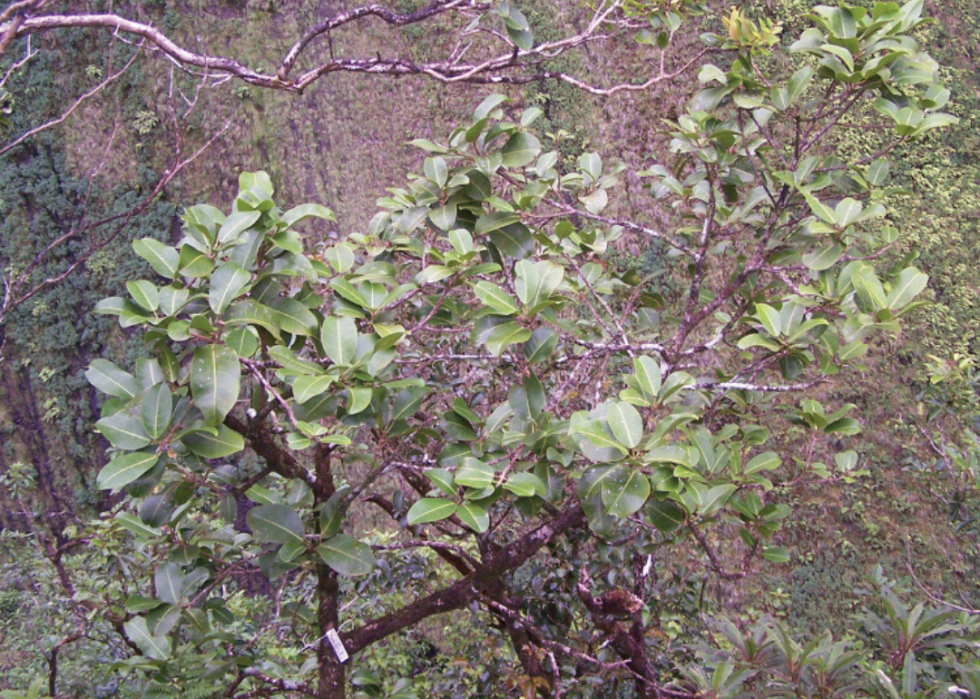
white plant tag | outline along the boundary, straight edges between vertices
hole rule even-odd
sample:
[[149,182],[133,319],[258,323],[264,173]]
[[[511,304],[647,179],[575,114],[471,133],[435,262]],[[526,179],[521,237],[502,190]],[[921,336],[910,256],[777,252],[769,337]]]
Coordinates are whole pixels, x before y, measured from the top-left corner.
[[339,662],[342,663],[346,662],[350,658],[337,632],[333,629],[329,629],[326,633],[326,637],[332,647]]

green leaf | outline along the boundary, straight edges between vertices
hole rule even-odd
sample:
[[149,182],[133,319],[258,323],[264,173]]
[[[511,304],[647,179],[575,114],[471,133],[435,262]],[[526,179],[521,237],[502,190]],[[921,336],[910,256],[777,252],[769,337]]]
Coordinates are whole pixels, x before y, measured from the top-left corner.
[[457,215],[457,208],[455,204],[449,204],[433,209],[430,213],[429,217],[434,226],[439,229],[444,231],[448,231],[452,228],[456,221]]
[[518,297],[528,309],[533,309],[546,300],[560,285],[564,276],[564,269],[547,261],[532,263],[522,260],[515,265],[516,277],[514,285]]
[[512,168],[522,167],[533,162],[541,151],[541,145],[537,138],[531,134],[524,132],[515,132],[501,150],[502,162],[505,167]]
[[583,435],[595,446],[600,448],[613,449],[621,454],[626,454],[627,450],[620,444],[618,440],[611,436],[607,431],[600,420],[594,419],[587,419],[572,426],[570,433]]
[[643,435],[643,421],[637,410],[630,403],[619,402],[612,405],[607,412],[607,421],[614,437],[623,445],[631,449],[639,445]]
[[484,533],[489,527],[490,522],[489,516],[485,508],[470,501],[466,501],[458,506],[456,510],[456,514],[462,522],[478,533]]
[[[141,521],[153,527],[160,527],[167,523],[174,511],[174,498],[169,490],[162,493],[153,494],[145,498],[139,509],[139,517]],[[233,496],[231,501],[235,502]]]
[[650,483],[646,476],[640,472],[624,466],[615,466],[602,481],[601,490],[602,500],[607,512],[611,515],[622,518],[628,517],[642,508],[650,494]]
[[436,157],[428,158],[424,161],[423,169],[426,177],[440,188],[444,186],[448,180],[448,168],[445,159],[437,156]]
[[433,468],[424,470],[424,475],[440,490],[451,497],[456,497],[457,490],[453,476],[448,470],[441,468]]
[[884,305],[891,310],[899,310],[913,301],[915,297],[925,289],[928,282],[929,277],[914,267],[910,267],[903,270],[892,284],[892,287]]
[[144,597],[140,595],[131,595],[126,600],[125,605],[126,611],[132,614],[137,614],[155,609],[163,604],[161,601]]
[[217,427],[217,435],[204,431],[194,432],[183,437],[182,441],[192,452],[206,459],[214,459],[226,457],[244,450],[244,437],[225,425],[221,424]]
[[765,304],[756,304],[756,315],[769,335],[773,337],[778,337],[781,333],[781,321],[779,313],[776,309],[769,305]]
[[513,322],[509,322],[496,326],[487,338],[486,343],[487,349],[495,356],[499,357],[511,344],[527,342],[531,337],[533,333],[529,330],[521,327]]
[[498,94],[491,94],[483,100],[473,113],[473,121],[476,122],[489,116],[491,112],[504,102],[510,99],[504,95]]
[[728,499],[736,490],[736,486],[732,484],[725,484],[709,488],[698,483],[694,482],[688,482],[687,491],[692,497],[697,506],[697,511],[703,516],[709,515],[724,506]]
[[336,219],[332,211],[322,205],[311,203],[307,203],[295,207],[285,212],[282,216],[282,220],[290,227],[306,219],[314,217],[330,221],[335,221]]
[[341,274],[348,272],[353,266],[355,262],[355,256],[350,246],[344,243],[339,243],[327,249],[322,253],[324,258],[334,270]]
[[502,487],[506,490],[520,497],[527,497],[536,496],[543,497],[546,492],[546,486],[536,475],[526,472],[511,475]]
[[211,425],[216,425],[222,422],[234,406],[240,393],[240,367],[238,357],[232,350],[220,345],[207,345],[195,348],[190,373],[190,386],[195,405],[201,412],[206,422]]
[[493,468],[472,456],[468,456],[463,459],[462,465],[457,470],[454,477],[455,482],[459,485],[479,489],[483,489],[489,487],[493,484],[496,474]]
[[305,539],[305,529],[302,521],[298,514],[287,506],[278,504],[269,504],[252,508],[246,517],[247,523],[258,541],[285,544],[302,544]]
[[140,419],[130,415],[125,411],[121,411],[102,419],[96,423],[96,429],[107,438],[112,445],[120,450],[132,451],[141,449],[150,443],[151,438],[146,432]]
[[145,391],[141,408],[141,414],[142,426],[151,439],[159,439],[166,431],[172,414],[173,404],[173,396],[169,385],[165,383],[158,383]]
[[635,375],[640,387],[647,395],[655,397],[659,394],[661,387],[661,367],[657,361],[647,356],[639,356],[634,358],[634,367]]
[[237,240],[240,235],[254,224],[261,216],[261,212],[256,210],[254,211],[235,211],[225,219],[218,232],[217,237],[217,242],[223,244]]
[[765,547],[762,552],[762,557],[771,562],[778,563],[785,563],[791,560],[789,553],[782,547]]
[[603,506],[602,495],[602,484],[610,475],[616,467],[608,466],[594,466],[585,471],[579,481],[577,488],[577,495],[585,513],[590,522],[596,517],[606,516]]
[[320,375],[325,372],[317,363],[297,358],[293,352],[284,346],[277,345],[269,348],[269,353],[270,357],[282,366],[284,371],[292,374],[305,375]]
[[301,375],[296,378],[293,383],[293,392],[295,400],[299,403],[306,403],[309,399],[322,394],[328,390],[334,383],[335,377],[330,375],[323,375],[315,376]]
[[691,456],[687,450],[677,445],[665,445],[653,448],[645,454],[646,459],[652,463],[671,463],[680,465],[693,466]]
[[157,274],[172,280],[176,275],[178,268],[180,256],[176,249],[166,245],[152,238],[142,238],[133,241],[133,248],[137,255],[146,260]]
[[398,420],[408,419],[418,411],[424,399],[428,392],[428,389],[424,387],[412,387],[406,388],[398,392],[395,397],[389,418],[391,422]]
[[523,259],[532,253],[535,248],[535,241],[529,229],[522,223],[513,223],[502,228],[491,232],[489,236],[492,243],[503,254],[516,259]]
[[321,330],[321,341],[325,352],[332,362],[338,365],[345,366],[350,364],[355,356],[358,337],[358,333],[354,319],[347,317],[328,316],[324,321]]
[[180,250],[178,267],[182,276],[190,278],[204,277],[211,273],[214,268],[214,263],[205,253],[188,245],[184,245]]
[[885,159],[876,159],[869,167],[867,180],[873,186],[882,186],[887,179],[890,168],[890,162]]
[[126,283],[127,289],[134,300],[140,307],[150,312],[154,312],[159,308],[160,302],[160,294],[158,288],[150,282],[145,280],[131,281]]
[[846,451],[835,454],[835,462],[839,469],[845,472],[850,472],[856,467],[858,460],[858,454],[853,450]]
[[803,262],[811,271],[822,271],[828,269],[837,263],[844,251],[842,246],[837,243],[832,243],[816,251],[803,256]]
[[102,359],[97,359],[92,361],[88,369],[85,373],[86,378],[91,384],[104,393],[126,400],[130,400],[140,392],[141,388],[137,380],[130,374],[122,370],[110,361]]
[[177,288],[171,285],[163,288],[159,290],[159,309],[162,314],[166,316],[171,316],[176,315],[187,302],[189,298],[190,294],[188,289]]
[[154,660],[168,660],[171,654],[171,640],[165,636],[155,636],[150,633],[145,619],[141,617],[135,617],[129,621],[124,622],[123,626],[126,636],[148,657]]
[[174,605],[179,604],[184,587],[184,578],[180,566],[175,563],[168,563],[157,568],[154,577],[154,584],[157,598],[168,604]]
[[223,336],[225,344],[237,354],[240,358],[249,358],[253,356],[258,349],[259,341],[256,333],[252,328],[244,327],[237,327]]
[[290,298],[278,298],[271,302],[271,306],[277,314],[280,328],[285,331],[294,335],[315,336],[318,325],[317,319],[309,309],[297,300]]
[[223,264],[215,270],[211,277],[209,293],[209,305],[216,314],[222,314],[242,291],[251,279],[251,275],[234,263],[229,261]]
[[101,490],[114,490],[125,486],[139,478],[155,466],[160,456],[154,451],[143,451],[124,454],[110,461],[99,473],[97,479],[97,487]]
[[648,510],[648,515],[652,524],[660,531],[667,533],[673,532],[682,526],[686,519],[686,513],[682,509],[672,502],[668,500],[664,501],[653,500]]
[[787,83],[787,107],[792,106],[809,85],[814,73],[813,69],[809,67],[804,67],[795,72]]
[[559,337],[557,333],[548,327],[543,326],[536,329],[528,340],[524,343],[523,348],[524,354],[529,364],[536,364],[545,361],[550,357],[558,343]]
[[851,198],[845,198],[838,203],[835,209],[835,217],[840,228],[845,228],[858,219],[864,206],[858,201]]
[[861,430],[860,424],[856,419],[850,418],[841,418],[830,423],[824,428],[824,432],[829,434],[836,433],[844,435],[853,435],[858,434]]
[[415,139],[409,142],[409,144],[426,151],[438,153],[444,153],[448,152],[446,148],[429,140],[419,138],[421,139]]
[[518,313],[520,309],[513,297],[491,282],[482,281],[474,286],[474,293],[481,302],[492,309],[497,313],[503,315],[513,315]]
[[479,236],[501,229],[507,226],[520,221],[520,215],[508,212],[496,212],[483,215],[477,220],[474,233]]
[[348,487],[343,487],[334,492],[321,509],[319,519],[321,536],[325,540],[334,536],[338,533],[343,522],[344,510],[341,506],[344,499],[351,489]]
[[443,520],[449,518],[456,512],[457,507],[456,503],[451,501],[440,498],[422,498],[413,505],[407,514],[407,524],[412,525],[419,524]]
[[753,457],[744,467],[744,475],[750,475],[764,470],[767,471],[777,469],[781,464],[781,458],[774,452],[766,452]]
[[225,326],[253,325],[263,329],[273,335],[276,339],[280,339],[279,315],[272,309],[251,299],[246,299],[242,301],[233,303],[228,309],[224,317]]
[[136,538],[146,540],[152,539],[162,535],[162,531],[154,526],[150,526],[137,517],[127,512],[120,512],[115,516],[115,520],[125,529],[133,534]]
[[362,542],[344,534],[339,534],[316,547],[316,551],[325,563],[341,575],[348,577],[366,575],[372,571],[377,563],[370,547]]
[[370,405],[373,393],[372,389],[368,388],[355,388],[348,389],[349,397],[348,405],[346,410],[348,415],[355,415],[360,413]]

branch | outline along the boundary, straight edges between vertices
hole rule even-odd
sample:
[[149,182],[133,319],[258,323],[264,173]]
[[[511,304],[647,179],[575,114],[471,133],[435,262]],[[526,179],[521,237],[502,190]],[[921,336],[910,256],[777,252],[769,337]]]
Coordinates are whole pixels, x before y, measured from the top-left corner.
[[584,521],[584,513],[579,505],[574,505],[554,519],[532,531],[498,551],[486,560],[480,568],[448,587],[431,594],[394,612],[370,621],[345,636],[344,644],[351,655],[388,636],[431,616],[465,607],[480,597],[480,589],[505,573],[521,565],[555,537]]
[[[233,77],[257,86],[300,93],[309,85],[328,73],[347,72],[394,76],[416,75],[430,78],[442,83],[523,84],[544,80],[556,80],[597,96],[609,96],[622,92],[645,91],[661,83],[672,81],[695,66],[711,49],[704,49],[674,70],[666,70],[663,52],[657,71],[641,82],[625,82],[602,86],[562,72],[540,69],[538,64],[555,58],[572,49],[591,43],[610,40],[632,27],[626,18],[618,15],[623,1],[616,0],[595,10],[586,28],[578,34],[524,49],[519,48],[500,32],[489,32],[506,46],[505,50],[481,62],[463,63],[459,60],[466,49],[454,49],[445,60],[419,63],[397,58],[335,58],[331,52],[330,59],[291,79],[290,74],[304,51],[319,37],[327,35],[329,42],[331,30],[373,16],[394,27],[417,23],[448,13],[484,14],[491,9],[490,3],[477,0],[438,0],[418,12],[402,15],[378,4],[366,5],[334,16],[310,28],[290,47],[274,73],[264,73],[251,69],[232,58],[195,52],[177,44],[156,27],[113,14],[64,14],[17,17],[0,24],[0,35],[11,39],[63,28],[80,27],[103,29],[140,38],[149,46],[185,68],[197,68],[218,79]],[[463,37],[479,32],[478,28],[463,30]],[[520,70],[515,75],[507,72],[515,68]],[[601,34],[604,27],[612,30]]]
[[[94,253],[108,245],[120,235],[133,218],[143,213],[176,175],[184,168],[193,162],[227,131],[230,124],[226,123],[224,127],[189,157],[179,161],[166,171],[151,192],[138,204],[124,213],[114,215],[69,231],[44,250],[31,264],[16,282],[6,283],[4,297],[0,306],[0,326],[8,313],[43,291],[58,284],[87,262]],[[83,253],[63,272],[40,282],[22,295],[18,296],[19,291],[27,282],[30,275],[43,259],[55,246],[77,237],[84,231],[91,231],[121,219],[121,221],[114,231],[101,241],[94,243]]]

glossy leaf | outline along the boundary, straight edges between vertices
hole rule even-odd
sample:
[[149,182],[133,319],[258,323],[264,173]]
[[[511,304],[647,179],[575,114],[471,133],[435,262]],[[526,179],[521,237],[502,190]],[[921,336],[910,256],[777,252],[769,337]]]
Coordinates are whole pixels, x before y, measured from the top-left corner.
[[409,510],[407,516],[407,521],[409,525],[420,524],[443,520],[449,518],[456,512],[457,506],[455,502],[439,498],[422,498],[414,504]]
[[221,423],[234,406],[238,398],[240,390],[240,367],[238,358],[232,350],[220,345],[207,345],[194,350],[190,376],[190,386],[195,405],[200,410],[208,424],[215,425]]
[[102,490],[114,490],[128,485],[146,473],[158,462],[160,456],[154,451],[142,451],[122,455],[110,461],[99,473],[97,479],[98,488]]
[[286,505],[272,504],[258,506],[250,510],[246,518],[248,524],[256,538],[260,541],[284,544],[303,544],[305,535],[305,529],[302,521],[297,513]]
[[367,575],[374,569],[376,562],[371,548],[362,542],[344,534],[338,534],[315,548],[318,554],[325,563],[341,575],[349,577]]
[[141,419],[143,428],[152,439],[158,439],[166,432],[173,410],[173,395],[169,385],[165,383],[159,383],[147,389],[144,393],[141,409]]

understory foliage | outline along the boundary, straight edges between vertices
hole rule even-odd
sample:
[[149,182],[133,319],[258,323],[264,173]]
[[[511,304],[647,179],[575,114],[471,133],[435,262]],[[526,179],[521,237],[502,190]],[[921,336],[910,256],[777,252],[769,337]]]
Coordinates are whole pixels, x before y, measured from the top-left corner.
[[[435,696],[694,697],[873,695],[907,699],[978,685],[970,616],[905,603],[879,571],[855,638],[800,640],[769,618],[748,629],[723,620],[700,626],[698,592],[685,569],[695,565],[718,579],[737,582],[753,567],[786,562],[779,526],[792,511],[775,486],[786,480],[846,478],[860,465],[854,442],[862,427],[852,405],[821,405],[813,389],[848,374],[875,336],[896,333],[928,280],[909,260],[885,265],[882,255],[901,240],[901,223],[887,210],[891,148],[953,123],[935,62],[915,43],[923,3],[822,7],[789,50],[805,63],[789,76],[762,70],[781,28],[731,11],[723,35],[704,35],[715,61],[704,65],[687,113],[668,124],[670,158],[644,170],[650,199],[673,226],[658,230],[609,214],[621,169],[588,152],[569,162],[551,134],[535,132],[541,109],[516,110],[502,95],[491,95],[445,140],[412,142],[426,154],[421,173],[383,198],[366,231],[313,243],[300,232],[334,216],[316,203],[280,211],[267,173],[244,173],[230,211],[204,203],[187,209],[176,246],[145,236],[133,244],[156,276],[127,282],[128,296],[107,298],[95,308],[142,332],[148,355],[126,368],[102,358],[91,363],[86,376],[106,397],[96,427],[113,446],[97,486],[120,495],[112,513],[52,550],[58,574],[93,559],[100,573],[67,597],[71,643],[92,630],[118,634],[115,669],[144,678],[146,696],[415,697],[409,680],[427,661],[393,662],[382,651],[450,618],[471,628],[442,631],[452,645],[466,647],[475,667],[444,668]],[[889,144],[867,158],[826,147],[844,116],[877,113],[893,133]],[[656,241],[674,278],[665,286],[638,268],[610,266],[605,255],[626,239]],[[820,463],[809,449],[784,454],[771,412],[785,405],[809,444],[835,444],[833,464]],[[633,8],[666,47],[693,3],[673,2]]]

